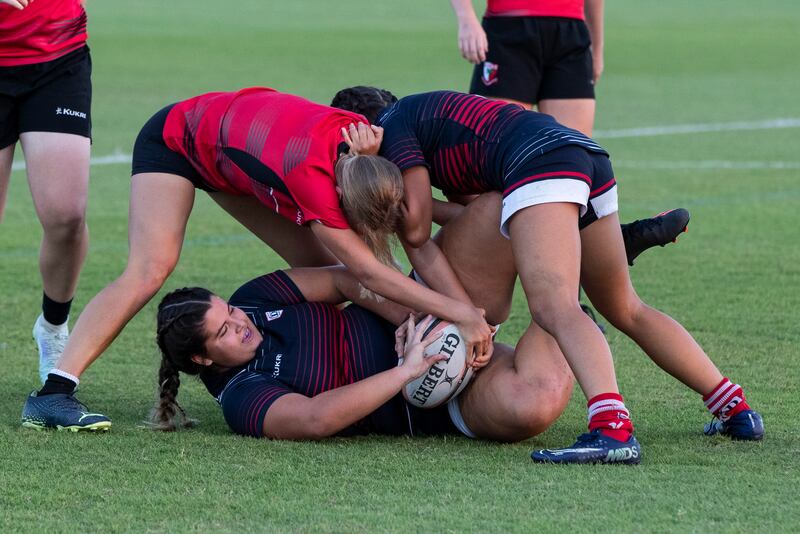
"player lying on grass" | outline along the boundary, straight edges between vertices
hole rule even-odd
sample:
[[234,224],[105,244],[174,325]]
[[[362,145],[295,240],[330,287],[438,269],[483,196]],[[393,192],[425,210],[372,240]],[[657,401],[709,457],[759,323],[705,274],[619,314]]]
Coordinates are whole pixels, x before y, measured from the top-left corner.
[[[129,257],[124,273],[88,303],[55,370],[40,391],[28,397],[22,416],[23,425],[35,428],[68,428],[72,430],[96,430],[110,427],[110,420],[102,414],[85,415],[86,410],[72,395],[80,375],[105,350],[131,318],[153,297],[177,263],[197,187],[204,190],[220,205],[286,260],[290,266],[319,266],[343,263],[358,277],[363,286],[403,304],[457,323],[469,342],[478,345],[483,362],[493,347],[488,341],[491,330],[478,310],[462,292],[458,300],[442,296],[413,282],[386,264],[391,261],[387,238],[397,229],[403,192],[401,176],[395,165],[375,156],[340,156],[347,148],[345,140],[360,142],[363,152],[376,151],[380,135],[362,123],[357,128],[350,123],[364,119],[359,115],[315,104],[301,98],[255,87],[235,93],[210,93],[167,107],[155,114],[142,129],[134,146],[129,226]],[[632,251],[651,245],[643,242],[637,224],[626,229],[631,236]],[[423,275],[427,266],[414,263]],[[341,129],[350,126],[346,137]]]
[[[62,356],[39,393],[28,397],[22,418],[24,427],[66,427],[73,430],[109,428],[110,420],[101,414],[70,416],[86,411],[70,394],[76,389],[81,374],[111,343],[130,319],[156,294],[177,263],[197,188],[207,191],[212,199],[286,260],[291,267],[345,264],[365,288],[422,312],[430,313],[459,325],[468,347],[484,359],[491,355],[491,330],[480,310],[465,300],[444,296],[413,282],[391,266],[391,255],[388,239],[396,230],[402,196],[402,180],[397,167],[380,157],[367,155],[343,155],[351,138],[360,142],[361,154],[377,152],[381,130],[368,127],[363,117],[264,88],[253,88],[231,93],[210,93],[168,106],[154,115],[142,129],[134,145],[129,225],[129,258],[123,274],[94,297],[80,316]],[[69,395],[60,400],[50,395]]]
[[[163,356],[159,373],[160,399],[151,417],[155,427],[169,431],[193,423],[176,403],[180,372],[199,375],[211,394],[220,402],[226,422],[237,434],[288,439],[317,439],[327,436],[353,433],[422,434],[456,433],[503,441],[522,440],[544,431],[563,411],[571,393],[572,375],[555,340],[535,325],[526,330],[515,349],[498,343],[489,364],[478,373],[460,396],[441,407],[423,411],[407,404],[399,393],[406,382],[428,370],[419,359],[419,337],[406,338],[404,367],[396,368],[394,326],[407,318],[408,309],[390,302],[364,298],[354,278],[341,268],[295,269],[263,276],[238,289],[228,303],[201,288],[184,289],[168,294],[159,306],[157,340]],[[473,202],[444,227],[436,239],[473,302],[486,308],[488,317],[501,321],[508,315],[516,276],[511,246],[487,220],[500,217],[500,195],[486,193]],[[580,458],[579,462],[638,462],[638,450],[623,443],[606,442]],[[334,304],[349,299],[359,303],[340,311]],[[735,428],[727,424],[722,431],[736,437]]]
[[[739,438],[760,439],[764,431],[760,416],[748,407],[741,387],[725,378],[688,332],[674,319],[642,302],[630,281],[623,238],[619,229],[616,180],[606,151],[591,139],[556,122],[551,116],[473,95],[444,91],[414,95],[398,100],[390,93],[376,88],[356,87],[338,92],[332,105],[365,115],[373,123],[385,128],[380,154],[398,165],[403,174],[405,192],[402,227],[402,239],[429,263],[438,263],[442,254],[429,238],[434,209],[431,190],[434,186],[447,194],[472,195],[494,190],[503,194],[503,209],[498,221],[503,234],[510,239],[514,259],[531,311],[530,329],[542,328],[555,338],[587,399],[591,435],[564,449],[534,453],[534,461],[581,461],[586,450],[606,447],[610,443],[638,448],[630,415],[619,392],[611,352],[606,340],[577,304],[578,289],[581,285],[595,308],[612,324],[637,343],[656,364],[702,395],[708,409],[729,427],[735,426]],[[458,280],[443,281],[451,273],[442,268],[428,284],[444,293]]]

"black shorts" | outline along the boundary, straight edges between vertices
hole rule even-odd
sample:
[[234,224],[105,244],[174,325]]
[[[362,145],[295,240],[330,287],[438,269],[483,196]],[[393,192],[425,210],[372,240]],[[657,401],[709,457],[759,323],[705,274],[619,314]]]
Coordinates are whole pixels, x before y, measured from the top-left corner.
[[569,202],[581,205],[579,224],[579,229],[583,229],[600,218],[619,211],[615,176],[608,156],[604,153],[594,152],[577,145],[566,145],[545,153],[524,160],[505,175],[501,219],[501,232],[507,237],[509,221],[516,212],[534,205],[555,202]]
[[483,27],[487,35],[489,47],[486,61],[475,67],[469,92],[493,98],[510,99],[533,104],[546,99],[577,99],[594,98],[593,70],[589,31],[584,21],[576,19],[552,17],[488,17],[483,19]]
[[0,68],[0,149],[14,144],[22,132],[41,131],[73,134],[91,138],[91,101],[92,93],[91,78],[92,64],[88,45],[51,61],[35,64]]
[[145,124],[140,131],[135,142],[132,157],[132,175],[144,173],[163,173],[181,176],[187,179],[197,188],[207,191],[215,191],[208,185],[186,157],[169,149],[163,138],[163,132],[167,116],[169,112],[175,104],[173,103],[163,108],[152,116]]

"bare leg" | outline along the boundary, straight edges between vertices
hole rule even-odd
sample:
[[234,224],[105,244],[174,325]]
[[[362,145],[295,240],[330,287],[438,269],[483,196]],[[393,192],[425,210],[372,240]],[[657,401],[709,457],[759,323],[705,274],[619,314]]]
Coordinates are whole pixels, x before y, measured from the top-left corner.
[[665,314],[644,304],[635,291],[631,283],[617,214],[612,214],[593,223],[581,232],[582,251],[581,281],[587,296],[598,311],[613,325],[637,343],[657,365],[700,394],[708,394],[722,379],[721,373],[688,332],[677,322]]
[[568,403],[572,391],[573,377],[568,365],[554,339],[534,324],[523,336],[515,349],[507,345],[496,343],[493,357],[488,366],[480,371],[459,398],[461,412],[467,427],[479,437],[501,441],[519,441],[536,435],[547,429],[561,414]]
[[88,191],[90,143],[88,138],[76,135],[50,132],[27,132],[21,134],[20,139],[25,155],[28,179],[36,211],[43,228],[43,237],[40,252],[40,268],[45,294],[56,302],[67,302],[73,298],[88,247],[88,229],[86,223],[86,210]]
[[[581,251],[577,221],[579,205],[568,203],[547,203],[526,208],[518,212],[511,218],[509,227],[515,261],[532,316],[536,323],[555,338],[587,398],[590,399],[602,393],[618,393],[611,352],[605,339],[597,327],[578,305],[579,272]],[[528,328],[531,336],[535,328],[533,324]]]
[[14,154],[15,144],[12,144],[0,150],[0,223],[2,223],[4,211],[6,203]]
[[255,197],[242,197],[218,193],[210,193],[211,198],[226,211],[283,258],[291,267],[315,267],[339,264],[338,261],[313,234],[309,226],[299,226],[279,215],[262,204]]
[[108,347],[134,315],[149,301],[162,286],[178,261],[184,237],[186,224],[194,202],[195,188],[188,180],[179,176],[157,173],[146,173],[133,176],[132,180],[129,219],[129,252],[128,263],[122,275],[95,296],[81,314],[63,354],[57,365],[60,370],[78,376]]
[[538,111],[551,115],[560,123],[566,126],[577,130],[591,137],[594,123],[596,103],[595,99],[548,99],[538,102]]
[[508,318],[516,275],[516,270],[510,242],[500,234],[499,227],[502,199],[500,193],[485,193],[476,198],[445,226],[435,238],[471,299],[475,305],[486,310],[486,320],[491,324],[500,324]]

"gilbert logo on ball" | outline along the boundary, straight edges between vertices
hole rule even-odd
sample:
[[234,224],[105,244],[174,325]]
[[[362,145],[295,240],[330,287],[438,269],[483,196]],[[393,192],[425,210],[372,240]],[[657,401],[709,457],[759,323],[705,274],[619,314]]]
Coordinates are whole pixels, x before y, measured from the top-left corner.
[[434,408],[456,397],[467,385],[473,374],[473,370],[467,366],[466,350],[464,341],[456,326],[437,318],[431,324],[423,335],[423,339],[442,331],[442,336],[426,348],[424,353],[426,357],[438,354],[444,354],[448,358],[434,364],[427,373],[406,385],[403,391],[404,398],[411,404],[420,408]]

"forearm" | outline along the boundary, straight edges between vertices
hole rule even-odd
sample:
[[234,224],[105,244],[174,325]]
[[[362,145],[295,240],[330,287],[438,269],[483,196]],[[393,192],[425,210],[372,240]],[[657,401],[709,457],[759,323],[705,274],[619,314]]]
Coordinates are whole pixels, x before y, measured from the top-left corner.
[[326,437],[334,435],[366,417],[399,393],[409,379],[408,374],[402,367],[395,367],[354,383],[324,392],[312,398],[314,412],[319,421],[319,437]]
[[344,268],[336,272],[335,281],[336,287],[347,299],[354,303],[375,313],[395,325],[399,325],[405,321],[408,316],[412,309],[387,299],[382,298],[373,292],[365,291],[362,285],[354,275]]
[[593,54],[602,55],[604,43],[604,0],[585,0],[585,17],[591,40]]
[[423,246],[416,248],[409,246],[405,247],[408,258],[417,273],[429,287],[442,294],[465,303],[471,304],[470,298],[441,250],[432,240],[428,240]]

